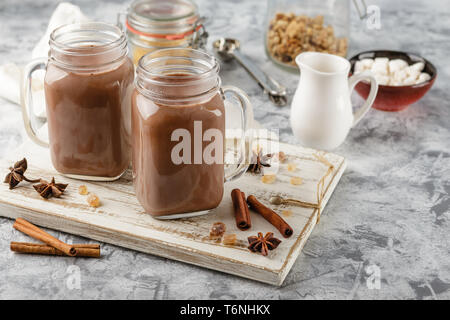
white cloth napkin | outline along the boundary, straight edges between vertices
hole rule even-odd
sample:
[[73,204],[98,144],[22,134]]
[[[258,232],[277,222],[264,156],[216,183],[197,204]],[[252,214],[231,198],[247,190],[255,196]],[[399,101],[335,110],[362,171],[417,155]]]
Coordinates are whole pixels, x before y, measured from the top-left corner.
[[[57,6],[50,19],[46,32],[32,51],[31,58],[34,59],[48,56],[49,46],[48,44],[50,35],[53,30],[62,25],[80,22],[84,22],[89,20],[81,11],[79,7],[70,3],[62,2]],[[0,66],[0,97],[4,98],[12,102],[20,105],[20,90],[23,68],[23,66],[18,66],[13,63],[7,63]],[[33,110],[37,117],[45,117],[45,104],[43,80],[44,76],[44,72],[36,72],[33,77],[32,87],[33,99]]]

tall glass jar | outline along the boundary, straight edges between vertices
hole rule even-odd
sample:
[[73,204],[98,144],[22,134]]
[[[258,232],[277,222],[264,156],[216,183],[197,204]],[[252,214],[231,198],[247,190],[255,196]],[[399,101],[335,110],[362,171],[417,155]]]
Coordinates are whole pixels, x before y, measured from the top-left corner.
[[284,68],[298,70],[295,64],[295,57],[299,54],[306,51],[312,51],[321,52],[339,55],[345,57],[347,54],[349,38],[349,24],[350,0],[268,0],[266,23],[265,46],[267,55],[278,65]]
[[[132,96],[132,149],[133,179],[137,198],[147,213],[161,219],[188,217],[207,213],[220,204],[224,191],[224,183],[242,175],[247,169],[247,156],[245,150],[247,129],[252,117],[251,105],[245,93],[239,89],[231,86],[222,86],[219,74],[219,63],[213,56],[202,51],[191,49],[176,48],[155,51],[144,56],[139,62],[136,73],[135,90]],[[240,156],[238,162],[230,166],[225,166],[225,143],[226,131],[231,130],[235,133],[240,133],[240,146],[235,150]],[[226,114],[235,107],[241,116],[239,131],[236,131],[235,122],[225,123]]]
[[[28,134],[33,141],[42,146],[49,147],[53,166],[60,173],[70,177],[84,180],[111,181],[118,179],[129,166],[131,158],[131,143],[130,139],[131,121],[131,95],[133,90],[134,68],[128,53],[125,34],[116,26],[98,22],[64,25],[54,30],[50,36],[50,48],[48,58],[37,59],[29,63],[24,70],[23,90],[22,94],[24,123]],[[33,126],[31,79],[32,73],[39,69],[45,70],[44,86],[48,129],[48,142],[38,136]]]
[[128,39],[132,59],[135,65],[143,55],[158,49],[179,47],[186,48],[197,48],[204,49],[206,44],[207,34],[203,25],[203,19],[199,16],[198,7],[190,0],[135,0],[130,5],[127,12],[125,22],[125,27]]

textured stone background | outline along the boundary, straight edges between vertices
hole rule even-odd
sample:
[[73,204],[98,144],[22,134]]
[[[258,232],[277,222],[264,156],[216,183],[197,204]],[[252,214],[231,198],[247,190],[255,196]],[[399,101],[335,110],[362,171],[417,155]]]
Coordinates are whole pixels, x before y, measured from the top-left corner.
[[[348,158],[349,166],[328,205],[321,220],[281,288],[274,287],[181,263],[103,244],[104,257],[100,260],[17,255],[11,253],[8,247],[11,240],[25,241],[26,237],[13,230],[11,220],[0,218],[0,298],[53,299],[139,298],[150,299],[168,298],[315,299],[337,298],[342,299],[450,299],[450,238],[449,234],[450,180],[450,90],[450,65],[447,60],[450,49],[450,8],[445,0],[427,1],[411,0],[405,1],[367,0],[381,7],[382,30],[368,30],[352,10],[350,55],[369,49],[396,49],[418,52],[436,64],[439,75],[434,87],[422,100],[403,112],[389,113],[373,110],[350,134],[347,140],[336,152]],[[262,42],[265,13],[265,0],[219,1],[198,0],[202,13],[210,18],[208,29],[212,40],[222,35],[241,39],[244,52],[268,72],[288,86],[293,93],[298,78],[274,67],[265,56]],[[45,30],[49,18],[57,3],[51,0],[1,0],[0,5],[0,63],[11,61],[21,64],[29,60],[31,50]],[[267,101],[259,88],[240,67],[230,64],[222,67],[223,83],[233,84],[247,91],[254,105],[255,117],[266,127],[280,130],[281,140],[296,143],[288,124],[289,107],[277,108]],[[0,99],[0,158],[22,141],[23,129],[18,107]],[[74,0],[90,18],[113,22],[118,11],[125,9],[128,1],[108,1]],[[369,275],[366,268],[373,265],[380,267],[381,288],[371,290],[365,285]],[[73,289],[67,282],[72,271],[78,268],[81,275],[81,289]],[[55,232],[64,241],[83,242],[78,237]]]

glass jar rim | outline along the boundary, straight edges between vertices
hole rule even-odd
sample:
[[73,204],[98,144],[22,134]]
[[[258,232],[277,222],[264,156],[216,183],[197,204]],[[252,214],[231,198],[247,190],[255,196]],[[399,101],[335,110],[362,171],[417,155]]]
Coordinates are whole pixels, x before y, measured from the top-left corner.
[[[221,81],[219,75],[219,70],[220,66],[218,60],[213,56],[200,50],[188,48],[169,48],[153,51],[143,56],[139,61],[137,66],[135,83],[138,90],[145,95],[157,101],[178,101],[191,102],[205,96],[209,96],[214,94],[220,89]],[[174,96],[168,96],[159,90],[150,90],[148,84],[159,89],[163,87],[181,88],[188,86],[203,85],[206,89],[202,92],[194,95],[186,94]]]
[[[220,66],[218,60],[212,55],[198,49],[186,48],[167,48],[153,51],[142,56],[138,63],[138,70],[144,75],[148,77],[157,77],[160,79],[170,80],[177,76],[173,74],[162,74],[149,66],[153,63],[158,62],[162,64],[163,62],[178,59],[187,61],[188,60],[196,60],[205,62],[201,65],[207,67],[199,72],[183,76],[184,79],[196,79],[218,74]],[[170,66],[168,63],[166,66]]]
[[[126,37],[120,28],[114,25],[102,22],[81,22],[79,23],[65,24],[53,30],[50,36],[49,45],[54,48],[56,48],[61,51],[66,51],[70,54],[81,55],[87,54],[88,55],[92,54],[92,47],[98,48],[101,53],[111,49],[114,49],[126,43]],[[61,37],[70,33],[74,33],[76,32],[84,32],[94,34],[95,32],[99,32],[103,33],[101,38],[99,36],[97,41],[101,41],[93,46],[68,43],[60,39]],[[90,42],[94,41],[92,37],[90,38],[86,37],[79,41]],[[71,50],[77,49],[76,54]],[[104,36],[109,34],[110,39]]]
[[[102,22],[81,22],[83,23],[66,24],[57,28],[51,33],[49,43],[50,46],[49,59],[62,67],[69,69],[89,70],[102,68],[121,61],[128,54],[127,40],[123,31],[114,25]],[[70,57],[76,58],[95,57],[101,57],[105,60],[101,63],[95,62],[91,63],[85,59],[82,65],[79,60],[75,65],[67,60]]]
[[197,5],[191,0],[164,0],[165,9],[169,12],[171,8],[187,8],[184,13],[176,14],[168,14],[164,15],[162,12],[159,16],[156,14],[144,14],[145,11],[150,12],[156,9],[162,11],[161,6],[161,0],[135,0],[130,4],[126,17],[126,24],[127,28],[131,33],[135,33],[144,36],[154,37],[160,35],[184,35],[184,33],[191,31],[195,26],[200,24],[200,18]]

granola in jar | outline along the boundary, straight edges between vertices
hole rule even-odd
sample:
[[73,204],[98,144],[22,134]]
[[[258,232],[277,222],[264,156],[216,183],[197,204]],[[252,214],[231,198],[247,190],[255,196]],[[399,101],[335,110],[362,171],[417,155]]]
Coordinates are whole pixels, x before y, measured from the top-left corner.
[[278,12],[270,22],[266,40],[266,47],[268,52],[272,58],[281,63],[286,65],[295,66],[295,57],[303,52],[310,51],[320,52],[333,54],[341,56],[347,56],[348,40],[346,37],[336,37],[333,26],[324,24],[324,18],[321,14],[314,17],[303,15],[297,15],[293,13],[284,13]]

